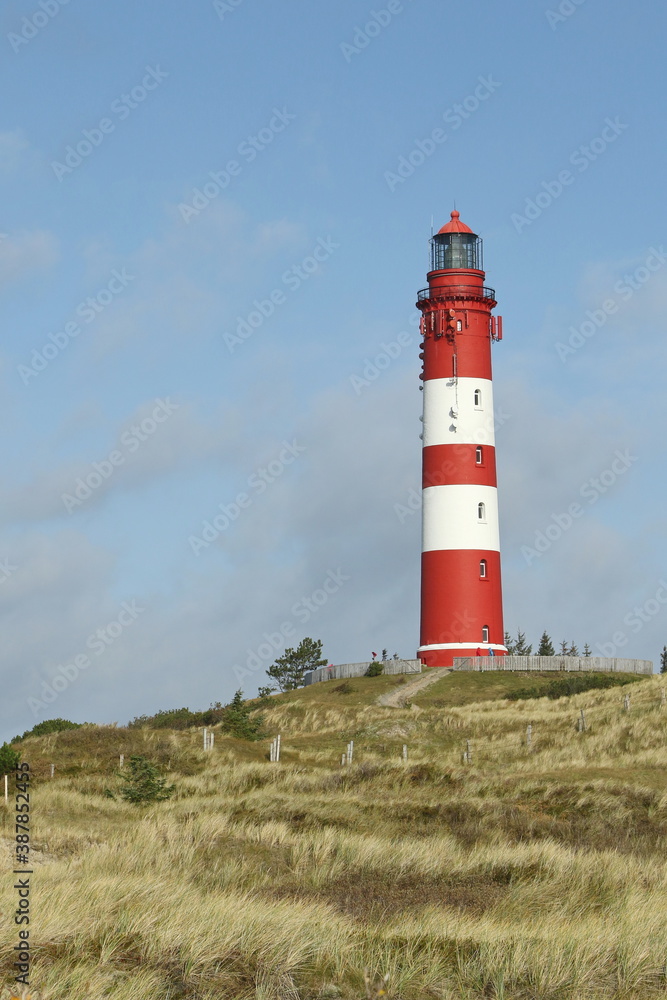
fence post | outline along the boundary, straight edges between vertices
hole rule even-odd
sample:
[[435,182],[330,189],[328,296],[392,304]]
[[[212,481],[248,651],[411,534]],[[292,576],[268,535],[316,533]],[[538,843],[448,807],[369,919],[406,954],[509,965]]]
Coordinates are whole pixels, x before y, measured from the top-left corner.
[[50,777],[53,778],[54,776],[55,769],[55,765],[51,763],[50,768]]
[[627,693],[624,697],[623,708],[624,706],[624,711],[628,712],[630,709],[630,698],[628,694]]
[[281,740],[281,736],[279,733],[276,739],[276,762],[280,762]]
[[121,753],[119,757],[120,767],[122,769],[124,765],[124,754]]
[[215,733],[213,732],[210,733],[210,738],[209,749],[213,750],[214,744]]
[[347,764],[351,764],[353,760],[354,745],[354,741],[352,740],[348,743],[347,750]]
[[467,763],[472,763],[472,754],[471,743],[468,739],[466,742],[466,753]]
[[208,748],[207,730],[205,727],[203,730],[203,748],[205,752]]
[[528,724],[526,731],[526,745],[529,749],[532,745],[532,724]]
[[580,733],[587,730],[585,715],[583,707],[580,711],[580,717],[578,721],[578,727]]
[[346,765],[347,757],[346,753],[343,753],[341,757],[341,766],[345,766]]
[[402,753],[403,761],[407,763],[408,757],[408,750],[407,745],[403,745]]

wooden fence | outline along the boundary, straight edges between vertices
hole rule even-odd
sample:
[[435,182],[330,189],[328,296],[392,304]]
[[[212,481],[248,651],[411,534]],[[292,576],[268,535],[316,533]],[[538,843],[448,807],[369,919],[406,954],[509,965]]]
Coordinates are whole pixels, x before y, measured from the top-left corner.
[[[366,672],[371,661],[366,661],[359,663],[341,664],[322,667],[305,674],[304,681],[305,686],[315,683],[336,679],[346,679],[363,676]],[[383,667],[383,673],[387,675],[421,673],[422,667],[420,660],[393,660],[379,661]]]
[[560,655],[550,656],[515,656],[483,656],[455,657],[453,669],[465,671],[573,672],[621,672],[648,675],[653,673],[653,661],[617,658],[595,657],[576,657]]

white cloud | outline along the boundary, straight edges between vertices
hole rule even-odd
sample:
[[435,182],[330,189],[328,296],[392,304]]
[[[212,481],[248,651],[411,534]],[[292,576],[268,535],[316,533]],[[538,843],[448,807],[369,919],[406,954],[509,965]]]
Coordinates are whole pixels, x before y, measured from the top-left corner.
[[0,240],[0,290],[30,274],[51,268],[59,258],[59,242],[52,233],[40,230],[18,232]]

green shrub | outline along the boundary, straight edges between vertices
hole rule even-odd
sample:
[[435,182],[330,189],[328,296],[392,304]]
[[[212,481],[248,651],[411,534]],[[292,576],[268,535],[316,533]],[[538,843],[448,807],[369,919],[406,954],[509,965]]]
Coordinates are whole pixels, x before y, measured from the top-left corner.
[[380,676],[383,672],[384,667],[382,662],[377,660],[370,663],[366,672],[365,671],[365,676],[370,677]]
[[12,742],[15,743],[32,736],[40,736],[49,734],[54,732],[58,732],[81,728],[84,724],[75,723],[68,720],[58,718],[56,719],[46,720],[37,724],[30,730],[24,732],[22,736],[16,736]]
[[264,721],[263,715],[257,715],[251,718],[252,706],[245,703],[243,699],[243,692],[239,689],[235,694],[231,703],[223,708],[220,723],[221,731],[242,739],[257,740],[263,737],[262,729]]
[[639,676],[624,674],[584,673],[573,673],[553,680],[542,688],[537,686],[518,689],[505,695],[508,700],[524,700],[543,697],[547,697],[554,700],[565,696],[570,696],[594,689],[605,689],[618,686],[622,686],[643,679]]
[[0,777],[15,771],[20,761],[20,754],[13,750],[11,746],[5,742],[0,748]]
[[131,755],[129,762],[129,772],[122,775],[128,783],[120,789],[120,794],[125,800],[134,804],[141,804],[166,800],[172,795],[175,786],[167,786],[166,779],[160,777],[157,767],[141,755]]
[[137,717],[127,724],[130,729],[144,728],[157,729],[164,728],[181,730],[195,727],[220,725],[221,730],[239,738],[254,740],[262,737],[263,716],[250,717],[253,707],[244,703],[242,690],[238,690],[229,704],[223,706],[220,702],[212,703],[208,710],[200,711],[192,711],[186,708],[159,711],[151,716],[144,715]]
[[143,715],[135,718],[128,723],[128,728],[147,728],[156,729],[160,728],[179,729],[185,729],[202,724],[202,712],[194,712],[184,707],[179,709],[160,710],[152,716]]

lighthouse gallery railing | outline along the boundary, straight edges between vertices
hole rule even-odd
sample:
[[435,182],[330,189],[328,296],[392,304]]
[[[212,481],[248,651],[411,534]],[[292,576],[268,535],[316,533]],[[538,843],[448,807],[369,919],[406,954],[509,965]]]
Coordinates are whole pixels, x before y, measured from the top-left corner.
[[436,289],[424,288],[418,292],[418,302],[431,298],[461,297],[466,298],[474,298],[491,299],[495,301],[495,290],[487,286],[452,285],[450,286],[443,286]]

